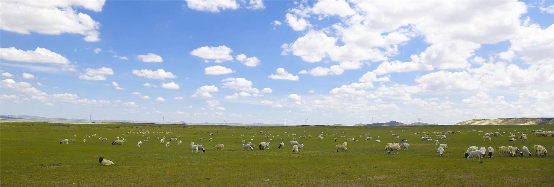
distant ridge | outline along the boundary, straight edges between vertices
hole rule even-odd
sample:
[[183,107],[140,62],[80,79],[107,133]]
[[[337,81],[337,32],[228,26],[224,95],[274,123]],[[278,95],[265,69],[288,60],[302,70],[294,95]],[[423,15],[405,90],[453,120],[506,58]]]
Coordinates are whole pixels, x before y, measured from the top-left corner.
[[473,119],[460,122],[459,122],[454,125],[539,125],[551,123],[554,123],[554,118],[494,118],[492,119]]

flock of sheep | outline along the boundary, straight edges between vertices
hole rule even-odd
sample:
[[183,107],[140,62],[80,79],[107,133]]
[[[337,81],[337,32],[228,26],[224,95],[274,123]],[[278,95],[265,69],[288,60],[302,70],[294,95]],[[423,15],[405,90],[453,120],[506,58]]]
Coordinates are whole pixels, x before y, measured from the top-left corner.
[[[178,135],[177,137],[171,136],[166,142],[166,135],[171,135],[172,131],[151,133],[148,131],[130,131],[126,134],[136,134],[146,138],[138,141],[136,146],[140,148],[144,142],[149,142],[150,135],[161,133],[162,137],[156,136],[160,143],[168,147],[174,142],[178,145],[182,145],[182,141]],[[488,149],[484,147],[470,146],[463,155],[468,160],[477,158],[478,159],[485,158],[488,152],[488,157],[492,159],[495,149],[489,145]],[[385,147],[387,154],[397,154],[402,150],[408,150],[410,145],[407,139],[400,140],[400,134],[393,134],[391,135],[401,142],[387,143]],[[524,146],[520,149],[514,146],[500,146],[498,149],[501,155],[512,156],[533,156],[528,147]],[[441,157],[448,148],[448,144],[442,144],[439,142],[447,140],[447,134],[457,134],[461,131],[447,131],[445,132],[434,132],[435,136],[434,144],[438,146],[437,151]],[[357,142],[359,140],[355,137],[338,136],[340,134],[332,134],[335,136],[334,141],[337,142],[338,137],[347,139],[343,143],[335,145],[336,152],[346,152],[348,149],[348,142],[351,141]],[[272,138],[280,138],[279,134],[275,136],[268,132],[259,131],[259,133],[264,135],[269,141],[260,142],[257,146],[259,150],[265,150],[270,149]],[[292,139],[289,143],[292,148],[292,153],[299,153],[304,148],[304,144],[299,143],[296,139],[296,134],[286,135]],[[478,131],[479,135],[483,134],[484,141],[491,141],[493,137],[500,137],[507,133],[494,132],[486,133]],[[521,132],[514,133],[510,132],[509,141],[513,141],[518,139],[526,142],[528,134]],[[533,145],[534,153],[539,157],[544,157],[547,153],[547,149],[541,145]],[[193,153],[207,152],[203,145],[190,142],[190,148]],[[242,150],[248,150],[253,151],[255,146],[252,142],[247,142],[243,139],[245,135],[241,135],[242,143]],[[552,131],[533,130],[536,136],[546,137],[549,136],[554,136]],[[122,138],[118,137],[112,141],[111,145],[122,145],[128,140],[124,138],[125,134],[121,134]],[[417,132],[414,134],[425,134],[421,138],[422,141],[434,141],[428,132]],[[112,165],[115,163],[100,156],[99,163],[103,166]],[[225,145],[221,143],[217,143],[213,148],[215,150],[224,150]],[[76,139],[62,139],[59,144],[68,144]],[[93,137],[97,137],[97,134],[83,136],[83,142]],[[283,141],[278,145],[278,149],[284,149],[285,145]],[[326,135],[323,132],[317,137],[322,141]],[[365,141],[372,141],[373,138],[366,135]],[[210,138],[207,140],[213,142],[212,133],[209,133]],[[100,142],[108,139],[103,137],[99,137]],[[308,136],[302,135],[298,139],[304,139]],[[374,142],[380,142],[380,135]],[[203,137],[198,139],[202,141]],[[310,134],[308,137],[313,138]],[[359,135],[360,138],[364,136]],[[552,150],[554,153],[554,146]]]

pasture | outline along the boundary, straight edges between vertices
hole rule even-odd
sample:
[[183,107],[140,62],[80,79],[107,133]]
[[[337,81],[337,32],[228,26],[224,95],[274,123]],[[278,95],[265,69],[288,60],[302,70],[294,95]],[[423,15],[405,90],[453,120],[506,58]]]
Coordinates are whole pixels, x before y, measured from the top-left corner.
[[[256,127],[125,124],[79,124],[24,122],[2,122],[0,126],[1,186],[288,186],[552,186],[554,182],[554,137],[537,137],[530,131],[537,129],[554,130],[554,125],[528,126],[416,126],[388,127],[343,127],[339,126],[311,127]],[[540,144],[546,147],[549,153],[546,157],[513,157],[500,155],[498,146],[516,146],[520,148],[525,145],[532,150],[534,144]],[[482,158],[482,162],[466,160],[463,155],[467,148],[472,145],[496,148],[494,158]],[[435,140],[435,132],[460,131],[456,134],[447,134],[447,139],[439,142],[449,145],[443,157],[439,157],[434,141],[422,141],[419,133],[427,132]],[[384,147],[388,142],[400,142],[391,134],[399,134],[400,139],[407,139],[410,146],[408,150],[401,150],[399,154],[388,154]],[[529,133],[527,141],[508,141],[509,132]],[[294,138],[305,145],[304,149],[297,154],[293,153],[289,141]],[[348,138],[355,138],[359,141],[349,141],[347,152],[336,152],[335,145],[345,142]],[[190,142],[201,144],[206,148],[206,153],[191,153]],[[495,137],[485,142],[482,137],[484,132],[507,132],[504,136]],[[167,147],[157,139],[165,136],[168,141],[170,137],[178,137],[183,143],[179,146],[175,140]],[[256,144],[254,151],[242,150],[242,139]],[[112,160],[116,164],[111,166],[99,166],[98,157]],[[271,147],[267,150],[257,150],[258,142],[271,141]],[[124,138],[128,141],[121,145],[110,145],[117,137]],[[225,145],[224,150],[214,150],[213,146],[220,143]],[[61,139],[76,139],[66,144],[60,144]],[[285,142],[285,149],[277,149],[280,142]],[[372,137],[373,141],[364,141],[367,136]],[[144,141],[140,148],[136,145],[138,141]],[[324,134],[323,140],[318,139],[319,134]],[[106,137],[107,141],[101,141],[99,137]],[[137,132],[148,132],[143,135]]]

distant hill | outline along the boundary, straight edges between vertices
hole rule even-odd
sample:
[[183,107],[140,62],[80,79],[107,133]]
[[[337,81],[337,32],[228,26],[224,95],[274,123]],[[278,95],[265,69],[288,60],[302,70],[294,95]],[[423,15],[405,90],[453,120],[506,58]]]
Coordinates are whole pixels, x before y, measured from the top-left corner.
[[493,119],[475,119],[463,121],[455,124],[456,125],[539,125],[543,124],[554,123],[554,118],[495,118]]

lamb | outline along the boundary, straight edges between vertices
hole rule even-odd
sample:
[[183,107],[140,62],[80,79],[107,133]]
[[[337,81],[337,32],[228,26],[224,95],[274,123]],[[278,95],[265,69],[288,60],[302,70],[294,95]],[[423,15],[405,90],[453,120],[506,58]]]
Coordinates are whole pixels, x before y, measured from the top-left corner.
[[293,145],[293,151],[292,149],[293,153],[299,153],[298,146],[299,145]]
[[284,148],[284,142],[281,142],[278,147],[278,149]]
[[481,151],[473,151],[469,152],[469,153],[467,157],[467,159],[468,161],[471,157],[472,159],[473,160],[475,159],[473,158],[478,158],[480,162],[480,159],[482,156],[483,155]]
[[214,149],[217,150],[223,150],[224,148],[224,144],[218,144],[214,146]]
[[69,140],[67,139],[62,139],[60,142],[60,144],[68,144],[69,142]]
[[442,157],[444,152],[444,148],[443,147],[439,147],[437,151],[438,151],[440,156]]
[[165,146],[168,147],[169,147],[170,143],[171,142],[166,142]]
[[346,152],[348,148],[346,148],[348,147],[342,144],[338,144],[337,146],[336,144],[336,150],[337,152],[341,151],[345,151]]
[[297,141],[293,140],[291,141],[290,142],[291,146],[294,145],[298,145],[299,143]]
[[99,163],[101,166],[105,166],[114,165],[114,162],[110,160],[104,159],[101,157],[99,159]]
[[253,151],[254,150],[252,145],[250,144],[242,144],[243,150],[248,149],[249,149]]
[[547,152],[547,150],[544,146],[540,145],[535,145],[534,148],[536,153],[538,157],[541,157],[546,156]]
[[298,149],[303,149],[304,145],[305,144],[299,144],[298,147]]
[[137,144],[138,147],[141,147],[142,141],[139,141]]

